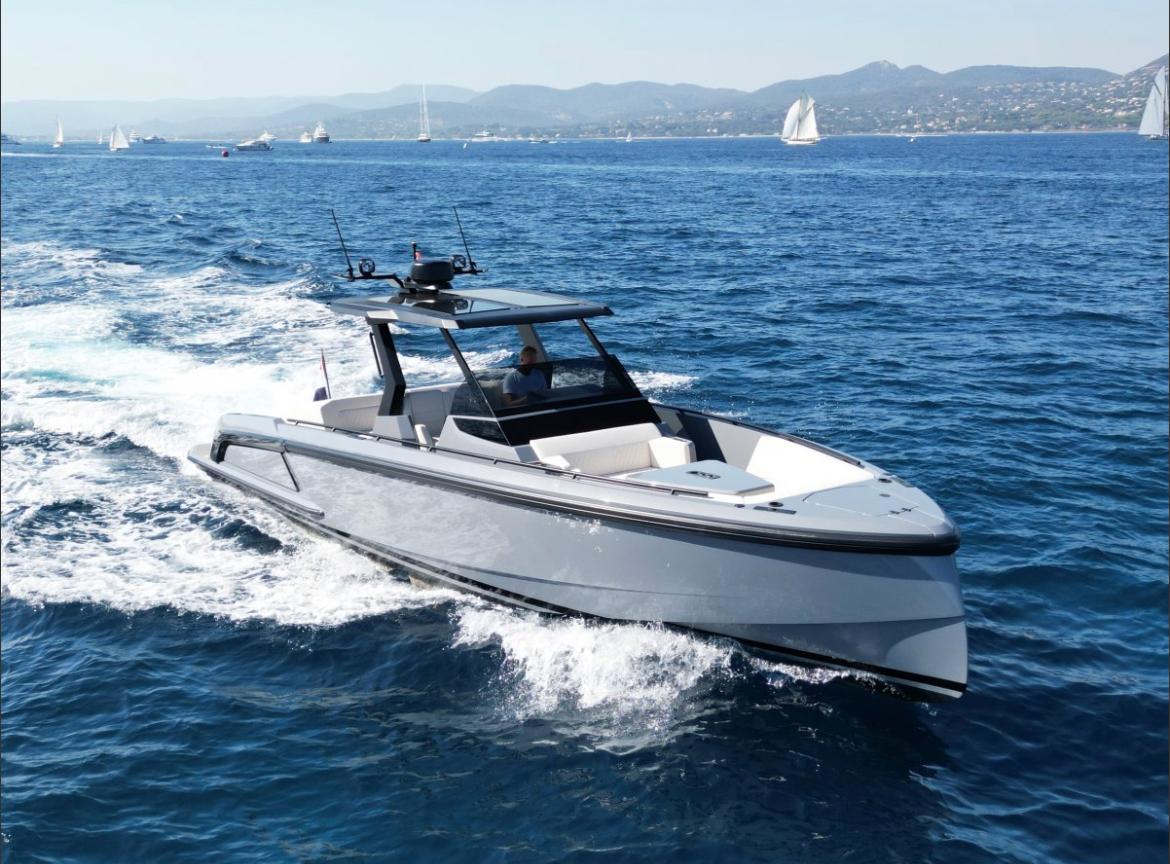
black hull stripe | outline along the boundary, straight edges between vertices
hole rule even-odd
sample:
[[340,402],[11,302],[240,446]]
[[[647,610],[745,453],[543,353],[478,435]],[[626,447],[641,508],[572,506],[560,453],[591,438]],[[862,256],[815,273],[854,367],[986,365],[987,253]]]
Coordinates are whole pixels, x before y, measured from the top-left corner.
[[944,557],[953,555],[959,546],[958,539],[951,537],[935,540],[895,541],[873,538],[846,539],[775,533],[752,533],[751,527],[734,525],[723,528],[710,523],[700,524],[646,514],[568,502],[514,492],[507,492],[423,470],[382,462],[368,461],[322,451],[288,442],[284,439],[276,439],[285,444],[288,452],[359,470],[370,471],[388,476],[415,480],[454,489],[471,496],[501,501],[513,505],[609,519],[725,538],[751,543],[849,553]]
[[606,618],[533,598],[480,582],[377,543],[359,539],[349,533],[306,518],[279,502],[224,476],[210,475],[259,497],[297,523],[373,556],[435,578],[470,588],[475,593],[490,597],[505,603],[554,614],[618,623],[661,623],[679,629],[732,640],[753,648],[778,654],[813,665],[836,667],[894,679],[904,684],[910,682],[953,692],[957,697],[966,691],[966,683],[919,674],[755,640],[731,636],[671,622],[638,621]]

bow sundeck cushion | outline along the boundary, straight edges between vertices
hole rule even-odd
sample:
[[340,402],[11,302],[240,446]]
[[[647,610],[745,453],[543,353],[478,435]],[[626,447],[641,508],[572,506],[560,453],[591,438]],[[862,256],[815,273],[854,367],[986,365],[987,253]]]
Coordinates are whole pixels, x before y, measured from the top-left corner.
[[686,439],[664,436],[654,423],[643,423],[612,428],[532,440],[530,445],[541,462],[556,467],[594,475],[605,476],[648,469],[683,465],[694,461],[694,444]]

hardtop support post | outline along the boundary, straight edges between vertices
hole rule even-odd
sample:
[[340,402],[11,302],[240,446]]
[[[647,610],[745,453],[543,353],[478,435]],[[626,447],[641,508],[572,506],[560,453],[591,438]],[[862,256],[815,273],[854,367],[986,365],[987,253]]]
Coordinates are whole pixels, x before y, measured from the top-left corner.
[[406,384],[388,323],[369,321],[376,353],[385,378],[385,386],[378,411],[378,416],[394,416],[403,414]]

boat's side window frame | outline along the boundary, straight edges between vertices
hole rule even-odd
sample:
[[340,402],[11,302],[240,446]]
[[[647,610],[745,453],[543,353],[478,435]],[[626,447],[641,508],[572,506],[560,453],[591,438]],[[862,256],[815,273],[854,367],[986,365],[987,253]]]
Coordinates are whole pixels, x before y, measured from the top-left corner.
[[[282,446],[278,445],[266,446],[258,442],[246,444],[235,442],[229,442],[224,446],[221,461],[252,474],[260,478],[297,492],[301,492],[301,486]],[[254,457],[261,454],[269,454],[279,459],[279,468],[276,461],[270,460],[263,464]]]
[[[474,416],[454,416],[455,426],[470,435],[487,440],[505,444],[509,443],[490,406],[490,401],[480,382],[470,368],[456,342],[448,330],[444,329],[440,332],[459,367],[465,380],[465,386],[470,389],[468,401],[476,412]],[[455,415],[454,405],[451,413]]]

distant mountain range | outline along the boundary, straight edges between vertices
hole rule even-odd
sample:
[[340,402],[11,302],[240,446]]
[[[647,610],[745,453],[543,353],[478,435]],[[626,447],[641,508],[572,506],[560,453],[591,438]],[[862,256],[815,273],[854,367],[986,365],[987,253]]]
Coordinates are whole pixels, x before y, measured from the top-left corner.
[[[823,134],[1125,128],[1136,127],[1154,72],[1168,61],[1165,56],[1125,75],[1094,68],[1058,67],[974,66],[942,74],[918,65],[902,68],[881,60],[841,74],[778,82],[751,92],[686,84],[669,85],[642,81],[611,85],[593,84],[565,90],[535,85],[506,85],[481,93],[459,87],[427,85],[431,124],[434,137],[465,137],[482,130],[505,136],[556,135],[572,136],[651,135],[718,135],[777,133],[787,107],[805,90],[817,100],[820,126]],[[118,122],[126,129],[171,137],[223,139],[251,137],[266,129],[283,139],[294,138],[321,119],[335,138],[414,138],[422,85],[403,85],[377,93],[349,93],[314,101],[290,97],[184,100],[85,102],[17,101],[0,105],[4,132],[20,136],[47,138],[60,115],[68,136],[90,137]]]

